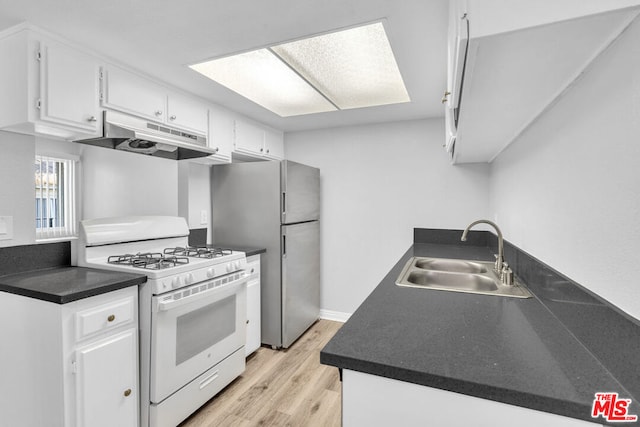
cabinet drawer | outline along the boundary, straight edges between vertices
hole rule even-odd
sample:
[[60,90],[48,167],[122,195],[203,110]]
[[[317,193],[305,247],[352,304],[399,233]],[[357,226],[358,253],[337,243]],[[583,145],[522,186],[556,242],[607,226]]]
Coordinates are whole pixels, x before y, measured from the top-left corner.
[[260,280],[260,260],[256,260],[258,261],[248,262],[245,270],[248,276],[248,281],[255,280]]
[[81,311],[76,314],[76,340],[78,341],[99,332],[117,327],[132,322],[135,315],[135,302],[134,297],[128,297],[119,300]]

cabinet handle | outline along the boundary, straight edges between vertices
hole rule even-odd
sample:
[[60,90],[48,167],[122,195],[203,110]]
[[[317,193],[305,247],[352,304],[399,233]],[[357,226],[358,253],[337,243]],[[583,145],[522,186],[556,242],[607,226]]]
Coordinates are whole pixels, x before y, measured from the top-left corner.
[[92,116],[88,118],[87,121],[90,122],[97,122],[97,118],[94,116]]
[[132,391],[131,389],[128,389],[124,391],[124,396],[127,397],[131,395]]
[[170,120],[176,120],[176,116],[175,115],[171,115],[173,116],[170,116]]
[[115,315],[111,314],[113,315],[109,315],[107,319],[108,321],[109,322],[113,322],[115,319]]
[[164,113],[160,110],[156,110],[158,111],[155,111],[155,115],[158,116],[160,116]]
[[442,102],[443,104],[447,102],[448,98],[448,97],[451,93],[449,91],[445,91],[445,92],[441,100],[441,104]]

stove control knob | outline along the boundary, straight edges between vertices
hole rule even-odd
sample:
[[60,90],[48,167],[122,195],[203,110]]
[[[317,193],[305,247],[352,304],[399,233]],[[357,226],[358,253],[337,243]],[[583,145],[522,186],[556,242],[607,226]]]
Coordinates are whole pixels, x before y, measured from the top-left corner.
[[235,264],[235,268],[239,270],[241,267],[241,263],[240,261],[236,261]]
[[207,277],[209,278],[213,278],[215,275],[215,269],[213,268],[209,268],[207,271]]
[[171,285],[174,289],[178,288],[182,286],[182,278],[180,277],[176,277],[172,279]]
[[228,263],[226,266],[226,270],[227,272],[231,272],[233,271],[233,267],[231,263]]
[[185,284],[189,285],[193,283],[194,283],[195,279],[193,274],[192,273],[188,273],[190,274],[186,275],[184,280]]

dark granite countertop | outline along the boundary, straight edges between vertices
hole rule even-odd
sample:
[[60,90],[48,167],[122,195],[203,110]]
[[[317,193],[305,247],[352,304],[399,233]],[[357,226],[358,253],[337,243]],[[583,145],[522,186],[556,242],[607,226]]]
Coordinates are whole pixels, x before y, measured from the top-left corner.
[[66,266],[59,267],[36,270],[0,276],[0,291],[12,293],[55,303],[62,304],[132,286],[137,286],[147,281],[146,275],[117,272],[90,268]]
[[640,414],[637,397],[631,394],[538,298],[522,299],[401,287],[394,284],[408,258],[419,256],[481,260],[493,260],[493,254],[488,247],[433,243],[415,243],[405,254],[321,352],[321,363],[371,374],[594,422],[607,425],[603,418],[595,419],[590,418],[594,393],[614,391],[633,399],[630,414]]

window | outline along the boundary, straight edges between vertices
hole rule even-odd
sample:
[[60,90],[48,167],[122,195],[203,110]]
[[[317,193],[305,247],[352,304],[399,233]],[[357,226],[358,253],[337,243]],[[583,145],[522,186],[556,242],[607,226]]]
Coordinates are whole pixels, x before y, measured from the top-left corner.
[[37,155],[35,161],[35,197],[36,239],[56,239],[76,236],[76,167],[77,159]]

